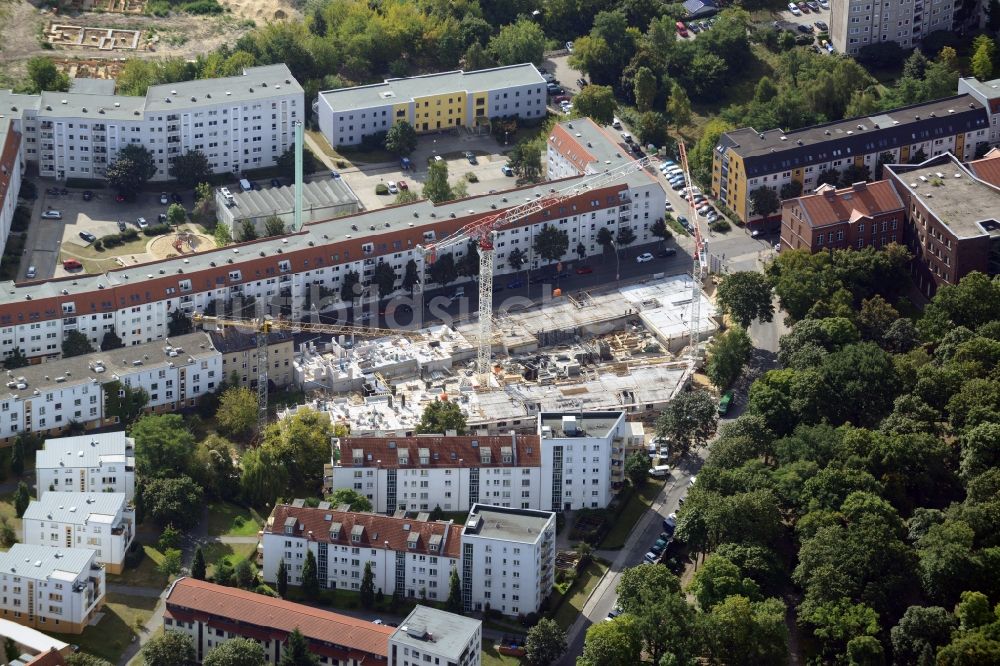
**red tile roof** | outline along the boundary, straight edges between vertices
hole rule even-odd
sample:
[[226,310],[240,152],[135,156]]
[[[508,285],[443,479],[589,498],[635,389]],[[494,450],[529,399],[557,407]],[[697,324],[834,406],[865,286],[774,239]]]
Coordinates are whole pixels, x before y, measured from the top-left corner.
[[62,655],[55,648],[51,648],[47,652],[41,653],[28,662],[27,661],[27,666],[65,666],[66,662]]
[[585,148],[583,144],[565,128],[557,123],[553,129],[548,143],[561,155],[575,166],[580,173],[584,173],[588,164],[594,163],[598,159]]
[[297,628],[306,638],[331,648],[388,658],[388,640],[394,629],[324,610],[242,590],[185,577],[179,579],[171,586],[166,599],[166,616],[185,621],[197,620],[210,623],[225,623],[228,630],[258,638],[268,635],[281,639]]
[[[413,552],[458,559],[460,552],[460,542],[463,526],[443,522],[398,518],[376,514],[341,511],[279,504],[273,510],[264,527],[264,533],[283,534],[285,524],[290,518],[295,520],[294,535],[301,538],[340,545],[384,549],[388,541],[388,550]],[[429,546],[432,536],[439,536],[443,542],[439,547],[439,551],[430,551]],[[359,543],[352,541],[352,530],[359,525],[363,530]],[[334,523],[340,523],[339,537],[331,540],[330,529]],[[418,535],[416,547],[410,549],[408,541],[414,533]]]
[[[0,201],[1,205],[7,197],[11,179],[19,153],[21,141],[21,134],[15,131],[12,122],[8,121],[5,128],[4,123],[0,123],[0,131],[5,132],[5,136],[0,136],[0,168]],[[13,196],[17,197],[17,192],[13,192]]]
[[846,222],[859,217],[870,217],[903,209],[904,205],[898,194],[889,181],[883,180],[836,190],[830,189],[820,193],[802,196],[789,201],[786,205],[798,205],[804,212],[803,218],[813,227],[819,227],[841,222]]
[[969,166],[974,175],[978,178],[996,187],[1000,187],[1000,150],[996,149],[992,149],[984,158],[970,162]]
[[[402,468],[491,467],[515,467],[514,462],[504,464],[501,449],[505,447],[512,448],[518,467],[541,467],[540,438],[536,435],[519,435],[514,438],[507,436],[426,436],[404,437],[347,437],[340,440],[341,466],[352,466],[353,449],[361,449],[363,453],[363,466],[377,466],[391,469]],[[419,448],[428,448],[430,455],[427,464],[420,465]],[[399,455],[400,450],[409,452],[407,464],[400,464]],[[483,463],[481,451],[490,450],[490,463]]]

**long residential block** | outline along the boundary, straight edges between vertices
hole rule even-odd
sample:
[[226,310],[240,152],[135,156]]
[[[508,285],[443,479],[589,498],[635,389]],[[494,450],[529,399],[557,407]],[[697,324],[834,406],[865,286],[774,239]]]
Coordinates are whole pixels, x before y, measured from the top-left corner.
[[461,577],[465,610],[481,610],[487,606],[508,615],[535,613],[551,589],[553,580],[555,521],[554,513],[475,504],[464,526],[448,520],[434,521],[424,512],[412,519],[403,512],[393,516],[339,510],[324,503],[315,508],[305,507],[300,499],[291,505],[278,504],[264,526],[261,542],[264,581],[275,582],[281,562],[285,562],[290,585],[301,585],[303,569],[308,551],[316,558],[319,586],[360,591],[366,566],[371,566],[376,592],[438,602],[448,598],[450,577],[453,570]]
[[0,114],[0,253],[2,253],[11,230],[12,223],[21,184],[24,166],[22,133],[15,128],[15,123],[9,118]]
[[37,497],[42,498],[50,491],[89,493],[123,493],[127,502],[133,502],[135,493],[135,451],[134,439],[127,437],[123,431],[46,439],[42,449],[36,453]]
[[783,186],[797,182],[807,194],[819,185],[818,177],[825,171],[841,172],[850,167],[867,167],[870,177],[875,176],[879,164],[907,163],[951,152],[963,161],[971,159],[991,142],[990,115],[981,101],[972,95],[964,94],[866,116],[813,126],[789,132],[776,129],[761,131],[751,128],[743,128],[723,133],[713,153],[712,178],[712,193],[745,222],[759,221],[762,217],[751,205],[751,193],[761,187],[771,188],[780,196]]
[[5,553],[0,553],[0,585],[5,590],[0,597],[0,610],[3,618],[31,627],[59,633],[80,634],[103,605],[106,589],[104,568],[98,563],[96,551],[86,548],[54,548],[16,543]]
[[350,437],[334,440],[333,447],[340,457],[330,466],[326,481],[328,489],[351,488],[369,498],[376,512],[391,514],[398,510],[429,511],[438,508],[447,512],[465,512],[479,502],[502,506],[529,509],[540,509],[541,465],[541,449],[539,437],[530,435],[512,435],[505,436],[440,436],[420,435],[413,437]]
[[125,555],[134,538],[135,514],[134,508],[128,504],[124,493],[100,492],[46,492],[42,498],[30,503],[23,517],[23,543],[54,548],[81,548],[95,550],[98,563],[103,564],[108,572],[118,574],[123,571]]
[[167,631],[177,631],[190,636],[195,646],[197,659],[200,663],[212,649],[233,638],[240,637],[255,640],[262,645],[268,663],[276,664],[280,661],[289,635],[296,629],[308,640],[310,652],[325,666],[368,666],[387,663],[389,638],[395,632],[392,628],[305,605],[186,577],[176,579],[167,592],[162,627]]
[[273,165],[278,157],[294,145],[293,123],[305,120],[304,91],[284,64],[245,68],[243,75],[150,86],[144,97],[74,92],[43,92],[39,95],[19,95],[0,90],[0,112],[13,118],[17,129],[24,135],[26,160],[37,165],[41,177],[92,179],[105,179],[108,167],[126,145],[144,145],[153,155],[157,169],[154,180],[168,180],[171,160],[194,149],[205,154],[214,173],[234,173]]
[[[213,346],[208,333],[196,332],[162,341],[57,360],[48,363],[24,367],[7,373],[6,387],[0,391],[0,441],[9,441],[22,432],[54,434],[66,431],[78,424],[88,428],[114,425],[121,422],[113,407],[116,399],[123,397],[126,388],[144,390],[148,399],[145,409],[153,413],[161,413],[194,406],[197,398],[216,389],[223,377],[222,356]],[[49,488],[49,483],[39,477],[40,488]]]
[[831,10],[829,28],[831,42],[838,52],[855,55],[866,46],[895,42],[905,49],[910,49],[918,45],[925,36],[938,31],[961,32],[980,27],[983,17],[983,4],[978,0],[967,0],[960,2],[949,0],[894,0],[890,2],[873,2],[869,0],[830,0]]
[[460,70],[405,78],[387,79],[383,83],[320,92],[315,107],[320,130],[332,147],[359,144],[367,136],[386,131],[399,122],[407,122],[419,133],[436,132],[487,125],[489,120],[513,116],[521,118],[540,120],[546,116],[546,82],[532,63],[465,72]]

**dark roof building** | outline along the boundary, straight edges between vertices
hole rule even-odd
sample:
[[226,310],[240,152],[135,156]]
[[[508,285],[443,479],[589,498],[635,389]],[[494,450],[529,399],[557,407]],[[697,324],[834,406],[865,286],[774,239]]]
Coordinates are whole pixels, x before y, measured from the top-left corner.
[[719,11],[718,7],[713,0],[686,0],[683,4],[684,8],[687,13],[685,18],[693,20],[705,18],[714,15]]

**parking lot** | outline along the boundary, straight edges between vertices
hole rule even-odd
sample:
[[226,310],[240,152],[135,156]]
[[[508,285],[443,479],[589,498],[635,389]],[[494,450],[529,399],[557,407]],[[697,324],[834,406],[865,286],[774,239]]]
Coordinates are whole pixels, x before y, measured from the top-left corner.
[[[119,232],[118,220],[126,222],[129,228],[138,230],[137,219],[142,216],[151,224],[157,224],[158,214],[166,212],[167,206],[160,204],[160,193],[141,193],[133,200],[117,202],[113,190],[94,190],[91,201],[84,201],[83,190],[70,189],[65,195],[48,194],[45,187],[40,187],[39,202],[36,206],[36,213],[29,229],[25,256],[21,263],[18,279],[25,279],[29,267],[34,266],[38,280],[71,275],[61,266],[64,259],[74,258],[80,261],[88,272],[98,272],[119,266],[141,263],[155,259],[144,250],[151,239],[141,234],[138,240],[114,249],[98,252],[86,241],[80,237],[80,232],[89,232],[98,238]],[[40,212],[57,209],[62,215],[61,219],[41,219]],[[189,209],[193,202],[191,192],[181,193],[183,206]]]
[[[506,148],[490,136],[477,136],[462,132],[458,134],[448,133],[420,136],[416,151],[410,156],[411,170],[403,171],[397,165],[368,167],[346,171],[340,175],[357,195],[365,209],[371,210],[391,205],[395,202],[395,195],[376,195],[375,190],[378,185],[404,181],[408,189],[420,196],[428,171],[429,160],[440,157],[447,163],[451,185],[464,180],[470,196],[508,189],[514,186],[516,179],[502,175],[501,168],[508,161],[503,152],[513,146],[513,139]],[[472,152],[476,157],[477,164],[473,165],[464,156],[464,152]],[[475,174],[478,182],[469,182],[465,176],[469,173]]]
[[[819,11],[800,12],[800,15],[796,16],[787,8],[777,14],[777,18],[775,22],[777,28],[780,29],[793,31],[796,35],[805,34],[809,34],[799,29],[799,26],[809,26],[813,27],[812,35],[815,36],[822,32],[828,32],[829,28],[831,12],[829,8],[825,9],[820,7]],[[824,23],[827,27],[827,31],[814,27],[817,21]]]

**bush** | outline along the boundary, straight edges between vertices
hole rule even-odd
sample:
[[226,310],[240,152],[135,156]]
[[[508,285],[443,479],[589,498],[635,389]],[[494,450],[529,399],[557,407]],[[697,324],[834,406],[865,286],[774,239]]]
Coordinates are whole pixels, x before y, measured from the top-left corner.
[[727,232],[732,228],[730,223],[724,218],[720,217],[720,218],[710,224],[709,226],[712,231],[721,232]]
[[37,197],[37,188],[34,182],[28,179],[23,179],[19,190],[18,197],[25,199],[32,200]]
[[151,225],[143,230],[143,234],[148,237],[152,237],[164,235],[171,233],[172,230],[170,226],[166,224],[158,224],[156,225]]
[[196,0],[181,5],[181,9],[186,13],[200,15],[206,15],[219,14],[224,12],[224,8],[215,0]]
[[12,217],[11,230],[17,232],[22,232],[27,230],[31,219],[31,210],[27,206],[19,205],[15,209]]
[[479,182],[478,176],[474,173],[473,172],[469,172],[465,174],[465,176],[466,180],[471,183],[475,183]]
[[375,188],[376,195],[388,195],[389,191],[387,185],[383,184],[384,183],[379,183]]
[[347,168],[348,164],[348,162],[344,160],[336,160],[335,164],[339,169]]
[[102,239],[96,239],[93,243],[93,249],[96,251],[103,251],[104,249]]

